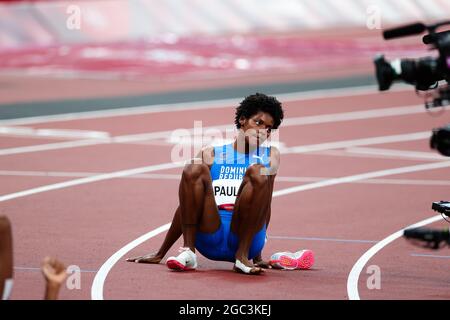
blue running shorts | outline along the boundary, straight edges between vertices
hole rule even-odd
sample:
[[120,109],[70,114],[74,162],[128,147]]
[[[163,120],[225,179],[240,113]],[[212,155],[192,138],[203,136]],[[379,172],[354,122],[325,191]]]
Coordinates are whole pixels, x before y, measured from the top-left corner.
[[[196,237],[195,247],[202,255],[211,260],[235,262],[235,254],[237,250],[239,240],[237,235],[230,231],[231,220],[233,212],[223,210],[219,210],[219,214],[221,219],[221,224],[218,230],[214,233],[207,233],[197,232]],[[266,241],[266,224],[254,236],[249,252],[248,258],[252,259],[261,253]]]

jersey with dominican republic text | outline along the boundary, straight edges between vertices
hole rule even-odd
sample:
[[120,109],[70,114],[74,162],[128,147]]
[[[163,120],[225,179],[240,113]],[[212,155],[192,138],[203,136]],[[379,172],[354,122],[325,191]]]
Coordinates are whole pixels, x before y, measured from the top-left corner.
[[261,164],[269,168],[270,158],[270,147],[260,147],[247,154],[238,152],[234,149],[233,144],[228,144],[226,145],[214,147],[214,161],[210,169],[214,195],[217,206],[221,209],[232,211],[234,206],[235,200],[247,168],[253,164]]

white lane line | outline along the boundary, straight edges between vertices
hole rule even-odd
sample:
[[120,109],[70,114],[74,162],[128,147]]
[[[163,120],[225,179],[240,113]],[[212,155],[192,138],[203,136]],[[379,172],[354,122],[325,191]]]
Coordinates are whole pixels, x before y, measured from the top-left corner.
[[108,132],[98,131],[79,130],[71,129],[36,129],[29,127],[12,127],[0,126],[0,134],[3,135],[37,138],[35,137],[46,138],[69,139],[103,139],[111,137]]
[[[450,167],[450,161],[447,161],[439,163],[435,163],[404,167],[365,173],[351,176],[337,178],[304,185],[298,186],[277,191],[273,193],[273,197],[276,197],[302,191],[304,191],[339,184],[376,177],[392,175],[401,173],[414,172],[441,168]],[[91,298],[94,300],[103,300],[103,293],[104,283],[109,272],[116,263],[127,253],[143,242],[165,231],[170,227],[170,222],[162,226],[143,235],[137,239],[132,241],[111,256],[101,267],[95,277],[91,290]]]
[[[22,267],[18,266],[17,268],[16,266],[12,268],[15,270],[22,271],[33,271],[42,273],[42,268],[36,267]],[[79,271],[82,273],[95,273],[99,271],[97,270],[83,270],[83,269]]]
[[[44,186],[19,192],[2,196],[0,198],[0,202],[8,200],[22,197],[38,193],[59,189],[92,182],[121,177],[129,175],[138,174],[153,171],[179,167],[183,164],[177,164],[169,163],[167,164],[163,164],[140,168],[131,169],[127,170],[78,179],[70,181]],[[354,181],[367,179],[383,175],[381,175],[378,171],[374,173],[369,173],[353,176],[333,179],[286,189],[275,192],[274,197],[285,194],[323,187],[329,185],[333,185],[341,183],[346,183]],[[409,171],[411,167],[408,167],[382,171],[385,175],[425,170],[442,167],[450,166],[447,162],[444,163],[437,163],[414,166],[413,167],[419,170]],[[100,292],[101,296],[103,295],[103,283],[101,289],[96,288],[95,292]],[[107,274],[109,270],[103,271]],[[359,144],[361,139],[359,139]]]
[[[346,149],[335,149],[333,150],[328,150],[324,151],[312,152],[308,153],[309,155],[328,156],[342,157],[353,158],[359,158],[382,159],[401,160],[418,162],[419,161],[442,161],[444,156],[440,156],[440,158],[422,158],[402,156],[390,155],[376,154],[354,153],[347,152]],[[280,147],[279,150],[283,150]]]
[[127,253],[137,246],[141,244],[149,239],[154,237],[163,232],[167,231],[170,227],[171,223],[169,222],[141,236],[128,244],[116,252],[104,263],[100,269],[96,274],[91,288],[91,296],[93,300],[103,300],[103,291],[104,283],[109,272],[116,263]]
[[163,163],[165,164],[160,164],[125,170],[109,173],[82,178],[59,183],[47,185],[14,193],[0,196],[0,202],[14,199],[31,195],[49,191],[61,189],[84,184],[95,182],[137,174],[155,171],[176,168],[181,167],[185,164],[181,163]]
[[[380,184],[403,185],[426,186],[450,186],[450,180],[436,180],[414,179],[366,179],[368,180],[354,181],[349,183],[372,184]],[[328,177],[295,177],[277,176],[276,180],[279,182],[314,182],[328,180],[332,178]]]
[[348,243],[376,243],[379,241],[369,240],[349,239],[332,238],[312,237],[305,237],[285,236],[268,236],[269,239],[288,240],[296,240],[317,241],[325,241],[329,242]]
[[409,141],[420,140],[430,138],[431,134],[428,130],[423,132],[418,132],[405,134],[384,136],[340,141],[309,145],[292,147],[288,147],[280,151],[283,153],[300,153],[320,151],[353,147],[357,146],[370,145],[398,142],[404,142]]
[[[94,140],[82,140],[38,145],[0,149],[0,155],[7,155],[54,150],[94,145],[98,144],[121,143],[134,143],[144,141],[163,139],[168,141],[176,129],[170,130],[136,134],[123,135],[114,137]],[[366,119],[414,114],[422,112],[422,107],[415,106],[408,106],[360,111],[329,114],[314,116],[309,116],[289,118],[283,123],[283,127],[317,124],[344,121],[350,121]],[[213,126],[202,127],[202,132],[206,132],[210,129],[225,131],[234,129],[234,125],[219,125]],[[192,135],[195,131],[195,128],[186,129],[186,132]],[[424,135],[430,135],[430,132],[424,132]],[[399,141],[409,141],[407,138]],[[354,146],[351,144],[343,146]]]
[[[362,111],[355,111],[309,116],[293,117],[285,119],[282,124],[282,128],[293,126],[307,125],[331,123],[349,121],[379,118],[398,116],[411,115],[420,113],[424,113],[423,106],[415,105],[408,105],[410,106],[393,107],[391,108],[373,109]],[[113,137],[111,142],[118,143],[133,143],[141,141],[147,141],[157,139],[166,139],[168,142],[174,130],[166,130],[166,131],[132,134]],[[228,125],[221,125],[202,127],[202,131],[206,133],[208,129],[222,130],[220,131],[233,130],[236,126],[227,124]],[[187,129],[186,133],[194,134],[194,129]]]
[[420,113],[426,114],[425,113],[422,105],[409,105],[405,106],[386,108],[381,108],[358,111],[354,111],[320,115],[297,117],[293,117],[285,119],[282,124],[282,127],[287,126],[330,123],[338,122],[359,120],[380,118],[415,114]]
[[349,300],[360,300],[358,288],[359,277],[364,267],[370,259],[386,246],[397,239],[403,236],[403,232],[405,229],[421,227],[443,219],[441,215],[437,215],[430,218],[421,221],[398,231],[390,235],[379,242],[372,247],[361,256],[354,265],[351,270],[348,277],[347,282],[347,292]]
[[63,171],[65,172],[57,171],[29,171],[7,170],[0,170],[0,176],[10,176],[43,177],[87,177],[102,174],[104,173],[84,172],[69,172]]
[[0,156],[26,153],[43,151],[58,150],[62,149],[78,147],[91,146],[101,144],[110,143],[111,139],[88,139],[86,140],[81,140],[62,142],[45,144],[28,146],[22,147],[17,147],[4,149],[0,149]]
[[[0,176],[12,176],[35,177],[67,177],[76,178],[87,177],[104,174],[100,172],[77,172],[55,171],[18,171],[0,170]],[[424,186],[450,186],[450,181],[446,180],[436,180],[414,179],[369,179],[367,180],[355,181],[350,183],[373,184],[411,185]],[[139,174],[127,176],[115,177],[118,179],[146,179],[169,180],[175,180],[179,181],[180,177],[180,174],[169,174],[145,173],[143,174]],[[308,177],[302,176],[298,177],[290,176],[277,176],[277,182],[314,182],[332,179],[329,177]]]
[[450,259],[450,256],[435,255],[429,254],[417,254],[411,253],[413,254],[409,254],[414,257],[418,257],[435,258],[446,259]]
[[[65,182],[44,186],[19,192],[3,196],[0,196],[0,202],[43,192],[69,187],[82,184],[131,175],[183,166],[180,164],[167,163],[169,164],[163,164],[127,170],[83,178]],[[286,189],[274,192],[274,197],[285,194],[307,190],[342,183],[347,183],[353,181],[362,180],[385,175],[408,172],[412,172],[405,169],[409,167],[408,167],[389,170],[383,170],[384,174],[380,175],[379,172],[363,174],[361,175],[333,179]],[[434,163],[424,165],[414,166],[412,167],[425,168],[434,168],[449,166],[448,163]],[[103,282],[101,289],[95,288],[95,295],[99,294],[103,298]],[[110,270],[106,267],[104,275],[100,274],[100,277],[105,277]],[[145,235],[155,235],[161,233],[151,233],[151,232]],[[423,171],[428,169],[419,169]],[[362,139],[366,141],[368,139]],[[92,295],[94,297],[100,297]]]
[[388,156],[400,158],[422,159],[422,160],[426,159],[433,160],[442,160],[443,156],[436,153],[428,152],[411,151],[401,150],[388,149],[384,148],[373,148],[351,147],[353,148],[348,148],[344,151],[351,153],[355,153],[367,155],[375,155]]
[[276,191],[273,193],[273,197],[290,194],[292,193],[314,189],[328,186],[346,183],[391,175],[401,174],[435,169],[450,167],[450,161],[444,161],[438,163],[422,164],[411,166],[383,170],[370,172],[354,175],[330,179],[309,184],[292,187],[281,190]]
[[[370,180],[361,181],[361,183],[374,184],[383,184],[404,185],[425,186],[450,186],[450,181],[448,180],[433,180],[413,179],[368,179]],[[358,183],[360,182],[355,182]]]
[[[199,102],[189,102],[166,104],[132,107],[126,107],[114,109],[73,113],[66,114],[42,116],[4,120],[0,120],[0,125],[23,125],[87,119],[94,119],[146,114],[164,112],[172,112],[177,111],[211,109],[222,108],[236,106],[244,98],[235,98],[203,101]],[[329,98],[336,98],[340,97],[379,94],[378,90],[376,86],[361,86],[359,87],[332,89],[324,89],[275,95],[279,100],[286,101],[300,101]],[[406,86],[399,86],[389,91],[394,92],[401,92],[411,90]]]
[[[0,170],[0,176],[16,176],[49,177],[87,177],[104,174],[99,172],[77,172],[55,171],[16,171]],[[116,178],[137,179],[153,179],[176,180],[180,179],[180,174],[137,174],[134,175],[118,177]]]
[[[183,166],[183,164],[170,162],[162,164],[149,166],[104,174],[77,179],[26,190],[11,194],[0,196],[0,202],[3,201],[37,193],[88,183],[109,179],[139,174],[159,170],[174,168]],[[365,139],[360,139],[313,145],[288,148],[288,150],[282,150],[282,152],[288,153],[293,151],[296,153],[325,150],[342,147],[348,147],[356,145],[362,145],[365,143],[369,144],[374,143],[381,143],[401,141],[407,141],[407,139],[412,139],[414,140],[428,136],[430,132],[426,131],[427,132],[412,133],[403,135],[376,137]],[[82,140],[78,142],[89,143],[95,143],[95,141],[89,140]],[[373,178],[377,176],[368,176],[363,179],[353,179],[356,181]],[[438,163],[429,164],[437,166],[442,165],[442,161]],[[62,144],[67,143],[75,143],[73,142],[62,142]],[[335,181],[336,179],[325,180],[328,181]],[[324,182],[320,180],[319,184],[324,183]]]

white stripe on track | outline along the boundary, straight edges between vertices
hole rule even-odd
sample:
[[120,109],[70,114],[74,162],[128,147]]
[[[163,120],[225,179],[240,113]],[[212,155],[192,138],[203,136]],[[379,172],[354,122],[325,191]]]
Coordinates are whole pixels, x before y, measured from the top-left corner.
[[382,240],[372,247],[359,258],[352,268],[349,274],[347,281],[347,288],[348,298],[351,300],[360,300],[358,288],[358,284],[360,275],[364,267],[370,259],[386,246],[402,236],[405,229],[421,227],[429,224],[433,223],[442,219],[442,215],[437,215],[432,217],[411,225],[392,234]]
[[[92,176],[73,180],[39,187],[1,196],[0,197],[0,202],[25,196],[38,193],[65,188],[77,185],[121,177],[139,174],[149,172],[179,167],[183,166],[181,162],[175,163],[170,162],[161,164],[148,166],[120,171]],[[287,153],[299,153],[313,151],[319,151],[328,150],[336,148],[358,146],[366,144],[382,143],[413,140],[422,139],[429,136],[429,132],[420,132],[401,135],[378,137],[343,141],[321,144],[287,148],[283,152]],[[437,162],[439,163],[427,164],[438,166],[443,162]],[[90,140],[81,140],[85,143],[93,142]],[[331,181],[336,179],[326,180]],[[324,183],[322,181],[317,183]],[[364,179],[370,179],[368,177]]]
[[[415,114],[423,112],[422,107],[415,105],[410,106],[405,106],[389,108],[377,109],[329,114],[288,118],[283,122],[283,127],[305,125],[319,124],[335,122],[360,120],[396,116]],[[141,141],[164,139],[168,140],[175,130],[170,130],[144,133],[124,135],[101,139],[95,139],[81,140],[37,145],[0,149],[0,155],[8,155],[35,152],[51,150],[56,150],[76,147],[89,146],[100,144],[119,143],[133,143]],[[214,126],[202,127],[202,132],[207,132],[208,129],[223,130],[235,129],[233,125],[218,125]],[[185,131],[193,134],[195,129],[190,129]]]
[[417,254],[413,253],[409,255],[412,255],[410,256],[416,257],[433,258],[446,259],[450,259],[450,256],[446,255],[448,256],[437,255],[427,254]]
[[37,137],[41,138],[72,139],[100,139],[109,138],[109,133],[101,131],[78,130],[70,129],[58,129],[52,128],[48,129],[42,128],[37,129],[29,127],[5,126],[0,126],[0,134],[9,136],[30,137],[36,138]]
[[78,147],[91,146],[101,144],[110,143],[111,139],[88,139],[86,140],[81,140],[53,143],[37,145],[33,145],[29,146],[8,148],[4,149],[0,149],[0,156],[27,153],[43,151],[58,150],[62,149]]
[[392,175],[408,173],[442,168],[450,167],[450,161],[444,161],[437,163],[430,163],[404,167],[383,170],[370,172],[354,175],[330,179],[309,184],[296,186],[273,192],[273,197],[285,195],[297,192],[309,190],[324,187],[352,182],[381,177]]
[[112,255],[102,266],[100,270],[96,273],[91,289],[91,296],[93,300],[103,300],[103,289],[104,283],[109,272],[116,263],[127,253],[137,246],[141,244],[149,239],[154,237],[158,235],[163,232],[167,231],[170,227],[171,223],[167,223],[143,235],[131,242],[126,245]]
[[[38,177],[53,177],[60,178],[64,177],[77,178],[87,177],[104,174],[99,172],[77,172],[55,171],[28,171],[0,170],[0,176]],[[446,180],[436,180],[414,179],[367,179],[369,180],[355,181],[351,183],[376,184],[404,185],[423,186],[450,186],[450,181]],[[115,178],[136,179],[174,180],[179,181],[180,177],[180,174],[170,174],[145,173],[140,174],[118,177]],[[316,182],[331,179],[330,177],[316,177],[296,176],[298,177],[290,176],[277,176],[277,182]]]
[[54,184],[47,185],[14,193],[0,196],[0,202],[2,202],[14,199],[44,192],[66,188],[89,183],[127,176],[149,172],[155,171],[176,168],[181,167],[185,164],[181,163],[163,163],[165,164],[160,164],[125,170],[97,175],[68,181]]
[[424,152],[403,150],[399,150],[380,148],[371,148],[353,147],[351,148],[347,148],[345,151],[349,153],[353,153],[367,155],[383,156],[399,158],[405,158],[427,160],[442,160],[443,156],[436,153],[428,152]]
[[[22,118],[0,120],[0,125],[20,125],[66,121],[86,119],[96,119],[110,117],[115,117],[163,112],[169,112],[189,110],[194,110],[211,109],[237,106],[243,97],[235,98],[212,100],[195,102],[187,102],[131,107],[127,107],[112,109],[80,112],[65,114],[41,116]],[[316,99],[331,98],[366,95],[379,93],[376,86],[361,86],[359,87],[315,90],[282,94],[276,94],[277,98],[284,101],[300,101]],[[402,92],[411,90],[406,86],[399,86],[390,91]]]
[[[283,127],[319,124],[358,120],[379,118],[397,116],[409,115],[423,113],[423,107],[416,105],[409,106],[402,106],[398,107],[373,109],[362,111],[356,111],[337,113],[309,116],[293,117],[285,119],[282,125]],[[111,142],[116,143],[126,143],[142,141],[147,141],[155,139],[168,139],[174,131],[172,130],[166,130],[166,131],[132,134],[113,137]],[[218,125],[214,126],[202,127],[202,131],[205,132],[209,129],[224,130],[234,129],[235,125]],[[186,129],[191,135],[194,133],[194,129]]]
[[405,134],[384,136],[340,141],[309,145],[293,147],[288,147],[281,150],[280,151],[285,154],[288,153],[301,153],[310,152],[321,151],[352,147],[368,145],[385,144],[383,143],[404,142],[409,141],[420,140],[430,138],[431,134],[428,130],[423,132],[418,132]]

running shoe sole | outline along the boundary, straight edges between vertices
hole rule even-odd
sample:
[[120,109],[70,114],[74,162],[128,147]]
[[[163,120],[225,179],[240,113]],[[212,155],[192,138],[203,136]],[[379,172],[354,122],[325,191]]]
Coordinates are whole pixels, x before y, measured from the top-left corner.
[[187,267],[178,261],[176,260],[168,260],[166,263],[167,267],[172,270],[179,271],[189,271],[194,270],[196,269]]
[[292,254],[283,254],[276,260],[270,260],[269,263],[274,266],[279,268],[286,269],[292,269],[290,270],[298,269],[305,270],[309,269],[313,266],[314,262],[314,253],[310,250],[305,250],[298,258],[294,258]]

